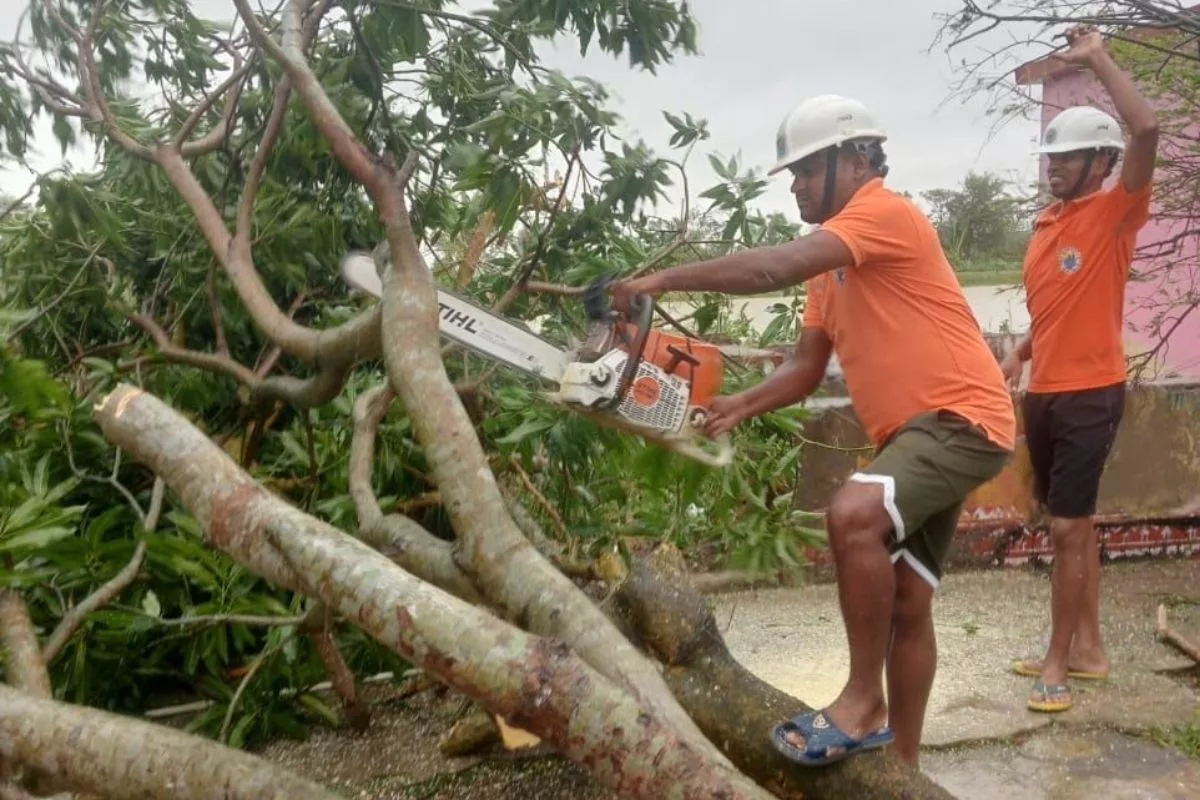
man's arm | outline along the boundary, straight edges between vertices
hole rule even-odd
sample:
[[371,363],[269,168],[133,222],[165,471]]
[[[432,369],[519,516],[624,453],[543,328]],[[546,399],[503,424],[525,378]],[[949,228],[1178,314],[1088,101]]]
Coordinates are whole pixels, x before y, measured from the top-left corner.
[[1139,191],[1150,183],[1154,171],[1159,133],[1158,121],[1153,109],[1130,78],[1116,63],[1107,51],[1100,33],[1091,27],[1080,27],[1067,34],[1071,47],[1063,56],[1070,56],[1073,50],[1079,55],[1067,60],[1084,62],[1089,67],[1108,92],[1118,114],[1129,130],[1131,140],[1125,150],[1121,178],[1124,188],[1131,193]]
[[790,356],[764,380],[755,386],[739,394],[738,398],[742,404],[742,416],[747,419],[801,402],[814,392],[824,377],[832,350],[831,340],[823,329],[814,327],[804,327]]
[[838,236],[824,231],[817,231],[787,243],[744,250],[726,256],[667,269],[633,280],[620,282],[614,285],[614,295],[627,297],[638,294],[658,295],[676,291],[705,291],[736,295],[769,293],[791,287],[830,270],[854,264],[854,255]]
[[1012,352],[1022,363],[1030,360],[1032,356],[1032,331],[1030,330],[1020,339]]

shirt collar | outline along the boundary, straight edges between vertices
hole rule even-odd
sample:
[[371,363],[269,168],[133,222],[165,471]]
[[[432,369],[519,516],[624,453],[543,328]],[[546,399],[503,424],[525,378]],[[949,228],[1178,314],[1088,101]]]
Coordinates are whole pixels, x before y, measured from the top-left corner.
[[1104,189],[1100,189],[1080,198],[1076,198],[1068,201],[1056,200],[1039,214],[1035,221],[1035,226],[1049,225],[1078,213],[1095,202]]

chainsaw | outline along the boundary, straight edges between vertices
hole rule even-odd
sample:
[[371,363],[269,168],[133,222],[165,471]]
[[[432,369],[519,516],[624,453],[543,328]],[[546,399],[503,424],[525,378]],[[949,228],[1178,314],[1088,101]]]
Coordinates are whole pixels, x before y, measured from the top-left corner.
[[[445,339],[557,387],[541,395],[551,402],[608,427],[633,433],[661,447],[712,467],[725,467],[733,460],[728,433],[710,441],[701,431],[710,403],[719,391],[723,380],[723,356],[717,346],[652,328],[653,304],[651,296],[635,296],[627,314],[614,311],[608,299],[609,277],[594,280],[583,292],[584,309],[590,326],[585,340],[568,350],[559,349],[520,324],[498,316],[451,291],[438,287],[439,331]],[[360,250],[346,254],[339,267],[347,284],[376,298],[382,297],[382,275],[386,265],[387,247],[381,246],[374,255]]]

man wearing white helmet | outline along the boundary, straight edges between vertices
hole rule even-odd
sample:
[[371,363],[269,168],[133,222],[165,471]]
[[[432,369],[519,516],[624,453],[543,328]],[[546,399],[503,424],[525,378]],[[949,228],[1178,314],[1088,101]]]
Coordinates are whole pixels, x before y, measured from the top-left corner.
[[[1039,215],[1026,254],[1023,275],[1032,328],[1001,365],[1014,388],[1020,383],[1024,361],[1032,360],[1029,385],[1022,402],[1027,445],[1034,474],[1034,495],[1047,511],[1054,553],[1051,608],[1052,630],[1044,660],[1016,660],[1011,667],[1016,673],[1036,678],[1028,705],[1032,710],[1053,712],[1068,709],[1073,701],[1067,678],[1103,679],[1110,669],[1099,627],[1099,546],[1093,523],[1101,475],[1124,411],[1126,371],[1122,338],[1123,300],[1138,233],[1148,220],[1158,127],[1152,108],[1106,52],[1102,38],[1093,28],[1077,27],[1067,33],[1070,48],[1058,57],[1065,62],[1090,68],[1107,90],[1131,137],[1127,148],[1118,121],[1100,109],[1082,105],[1063,110],[1048,124],[1038,152],[1047,154],[1049,187],[1056,201]],[[1113,173],[1124,150],[1119,178],[1106,190],[1103,181]]]
[[[686,290],[758,295],[805,283],[808,297],[798,341],[790,358],[756,387],[715,400],[705,428],[713,437],[752,417],[805,400],[821,383],[832,351],[836,351],[856,413],[878,451],[871,464],[854,473],[833,497],[825,515],[850,651],[850,679],[831,706],[784,721],[770,734],[778,751],[800,764],[823,765],[863,750],[892,744],[903,759],[916,764],[925,710],[937,663],[931,602],[965,497],[1001,470],[1011,454],[1015,435],[1015,413],[1000,368],[986,343],[931,223],[911,201],[886,187],[885,132],[861,102],[826,94],[801,103],[784,119],[777,136],[777,161],[770,174],[788,171],[802,220],[821,228],[786,244],[750,249],[716,259],[672,268],[614,286],[614,305],[623,306],[632,295]],[[888,701],[883,700],[885,663]]]

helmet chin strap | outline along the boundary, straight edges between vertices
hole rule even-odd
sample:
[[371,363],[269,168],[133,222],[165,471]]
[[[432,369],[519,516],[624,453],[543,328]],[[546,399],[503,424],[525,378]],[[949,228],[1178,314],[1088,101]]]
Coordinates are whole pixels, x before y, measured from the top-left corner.
[[1097,153],[1097,149],[1088,149],[1086,153],[1084,164],[1080,174],[1074,185],[1064,200],[1068,201],[1077,199],[1085,184],[1089,177]]
[[835,190],[836,176],[838,160],[838,146],[831,146],[826,151],[826,160],[825,181],[821,212],[821,221],[828,220],[832,214],[833,197]]

